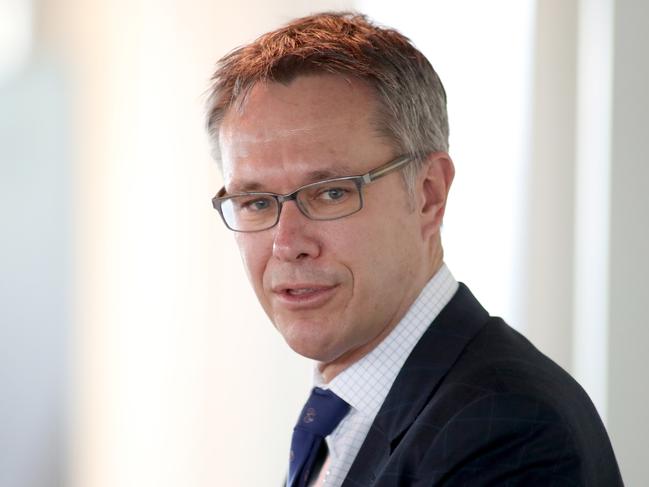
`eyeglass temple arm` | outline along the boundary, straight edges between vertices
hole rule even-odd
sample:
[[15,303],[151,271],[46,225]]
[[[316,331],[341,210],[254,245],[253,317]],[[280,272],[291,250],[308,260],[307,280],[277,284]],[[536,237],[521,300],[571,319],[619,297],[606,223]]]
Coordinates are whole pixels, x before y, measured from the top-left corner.
[[367,184],[396,170],[400,168],[412,160],[413,157],[410,155],[405,155],[397,159],[384,166],[378,168],[362,176],[363,183]]

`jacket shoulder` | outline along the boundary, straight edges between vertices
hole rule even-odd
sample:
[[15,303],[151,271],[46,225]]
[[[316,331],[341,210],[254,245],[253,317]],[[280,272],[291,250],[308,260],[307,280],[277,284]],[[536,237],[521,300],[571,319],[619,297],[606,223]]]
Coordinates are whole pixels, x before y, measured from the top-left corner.
[[451,484],[490,485],[508,479],[519,485],[622,485],[614,455],[606,431],[596,410],[586,393],[568,373],[539,351],[524,337],[498,318],[490,318],[465,348],[437,388],[404,440],[403,451],[420,451],[418,478],[435,478],[443,485],[442,479],[454,479]]

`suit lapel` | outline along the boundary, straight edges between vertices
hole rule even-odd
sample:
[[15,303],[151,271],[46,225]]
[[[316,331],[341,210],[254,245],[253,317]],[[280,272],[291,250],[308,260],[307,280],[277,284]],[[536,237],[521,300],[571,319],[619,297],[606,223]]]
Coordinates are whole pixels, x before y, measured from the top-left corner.
[[429,327],[411,353],[397,377],[372,425],[364,442],[344,482],[342,487],[361,486],[366,487],[372,484],[389,459],[392,452],[430,399],[440,382],[455,362],[468,343],[486,322],[489,316],[465,285],[460,283],[459,289],[451,300]]

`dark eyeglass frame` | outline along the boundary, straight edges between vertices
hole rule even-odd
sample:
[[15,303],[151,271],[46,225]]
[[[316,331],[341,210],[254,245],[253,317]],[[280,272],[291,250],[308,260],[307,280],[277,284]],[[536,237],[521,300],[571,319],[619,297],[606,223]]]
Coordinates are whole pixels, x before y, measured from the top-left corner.
[[[223,186],[212,199],[212,205],[219,213],[226,227],[233,231],[243,233],[252,233],[267,230],[278,224],[281,214],[283,203],[289,201],[294,200],[301,213],[309,219],[317,221],[329,221],[344,218],[360,211],[363,207],[363,201],[362,187],[370,184],[378,179],[402,168],[416,158],[411,155],[402,155],[366,173],[361,175],[334,178],[322,180],[302,186],[287,194],[280,194],[268,192],[246,192],[226,195],[226,190]],[[324,183],[332,183],[338,181],[353,181],[357,187],[360,201],[359,208],[349,213],[331,218],[317,218],[309,214],[298,198],[299,192]],[[242,196],[260,196],[274,198],[277,203],[277,209],[275,221],[267,226],[253,230],[240,230],[232,228],[228,223],[223,213],[222,204],[231,199]]]

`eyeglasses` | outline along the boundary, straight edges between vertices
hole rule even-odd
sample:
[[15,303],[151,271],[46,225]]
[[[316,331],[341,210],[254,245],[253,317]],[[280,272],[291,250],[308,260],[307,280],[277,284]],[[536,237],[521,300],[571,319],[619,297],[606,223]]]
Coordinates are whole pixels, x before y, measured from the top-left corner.
[[369,184],[386,175],[403,167],[414,159],[411,155],[403,155],[362,175],[327,179],[303,186],[291,193],[283,195],[265,192],[251,192],[227,195],[224,186],[212,200],[213,207],[218,211],[227,227],[235,232],[256,232],[271,228],[278,223],[283,203],[294,200],[301,213],[312,220],[335,220],[354,214],[363,208],[362,187]]

